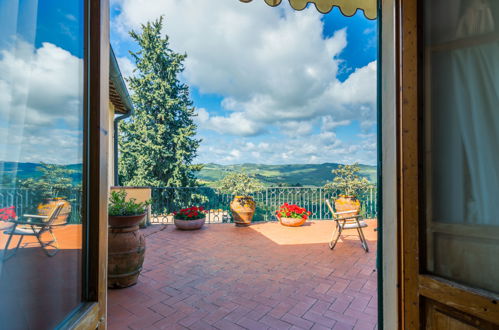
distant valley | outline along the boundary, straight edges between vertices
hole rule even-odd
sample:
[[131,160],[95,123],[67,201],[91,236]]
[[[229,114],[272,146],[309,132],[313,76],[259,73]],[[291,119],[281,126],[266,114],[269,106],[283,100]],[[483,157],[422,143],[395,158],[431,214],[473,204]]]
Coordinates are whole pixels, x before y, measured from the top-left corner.
[[[322,186],[333,179],[332,170],[337,169],[340,164],[335,163],[313,164],[299,164],[277,165],[253,164],[223,165],[210,163],[204,164],[204,168],[199,172],[197,176],[200,182],[210,185],[224,177],[228,172],[235,171],[244,171],[249,174],[253,175],[260,180],[267,186],[276,186],[280,185],[287,186]],[[375,166],[361,165],[361,175],[365,177],[370,181],[375,183],[377,178],[377,170]]]
[[[221,165],[211,163],[204,164],[204,168],[196,175],[201,184],[212,186],[229,172],[236,171],[243,171],[256,177],[267,186],[322,186],[333,179],[331,171],[337,168],[340,164],[335,163],[313,164],[299,164],[277,165],[255,164]],[[3,186],[8,183],[10,178],[16,177],[20,180],[39,177],[42,174],[36,169],[41,164],[31,163],[0,162],[0,174],[4,179]],[[374,183],[376,182],[376,166],[360,165],[361,169],[361,175],[367,178]],[[75,182],[81,180],[82,164],[63,165],[64,167],[76,171],[76,173],[72,175]]]

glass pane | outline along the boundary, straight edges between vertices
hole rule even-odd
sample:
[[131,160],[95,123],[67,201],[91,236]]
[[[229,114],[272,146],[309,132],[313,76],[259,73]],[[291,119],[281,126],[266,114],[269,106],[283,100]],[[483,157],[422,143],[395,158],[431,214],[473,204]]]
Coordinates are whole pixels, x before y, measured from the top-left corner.
[[82,249],[81,206],[83,135],[83,60],[84,20],[83,1],[37,0],[10,0],[0,2],[0,207],[0,304],[1,329],[52,329],[79,305],[82,299]]
[[435,274],[471,286],[499,293],[497,274],[499,268],[499,138],[499,1],[475,0],[451,0],[439,1],[425,0],[425,90],[425,108],[427,211],[427,270]]

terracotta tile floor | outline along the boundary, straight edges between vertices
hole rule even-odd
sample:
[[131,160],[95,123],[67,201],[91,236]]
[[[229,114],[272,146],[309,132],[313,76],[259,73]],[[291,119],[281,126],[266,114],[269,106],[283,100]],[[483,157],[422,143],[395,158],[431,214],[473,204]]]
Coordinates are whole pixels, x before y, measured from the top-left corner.
[[376,274],[375,270],[376,244],[376,220],[368,220],[369,226],[365,231],[372,252],[365,254],[356,236],[350,236],[339,242],[334,252],[328,248],[327,243],[334,224],[328,221],[309,222],[306,226],[295,228],[284,227],[277,223],[263,223],[244,228],[237,228],[232,224],[218,224],[206,225],[202,231],[184,232],[178,231],[171,225],[154,225],[145,230],[147,249],[144,269],[137,285],[126,289],[109,291],[109,329],[375,329],[377,318]]
[[[60,248],[57,254],[51,258],[45,255],[39,244],[34,237],[25,237],[16,255],[2,263],[5,246],[8,236],[4,234],[4,230],[10,227],[10,223],[0,222],[0,329],[52,329],[81,303],[81,267],[82,229],[81,225],[68,225],[54,228],[54,233],[57,238]],[[8,252],[12,253],[20,237],[15,237]],[[45,235],[42,240],[46,241],[51,238]]]

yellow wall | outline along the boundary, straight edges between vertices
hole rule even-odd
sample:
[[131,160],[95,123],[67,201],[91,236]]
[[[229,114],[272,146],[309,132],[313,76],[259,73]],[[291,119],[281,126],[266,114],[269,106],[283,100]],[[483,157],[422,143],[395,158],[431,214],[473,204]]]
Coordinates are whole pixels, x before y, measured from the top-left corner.
[[114,124],[115,109],[114,105],[110,102],[109,103],[109,119],[110,117],[108,130],[109,134],[109,148],[108,165],[108,173],[109,181],[110,185],[114,185],[114,128],[113,124]]

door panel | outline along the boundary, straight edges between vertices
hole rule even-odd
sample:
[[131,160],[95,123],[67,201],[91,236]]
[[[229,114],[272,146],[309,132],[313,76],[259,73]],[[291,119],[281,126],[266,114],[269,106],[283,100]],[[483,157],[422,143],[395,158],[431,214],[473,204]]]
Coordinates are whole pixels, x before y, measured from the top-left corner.
[[468,330],[484,329],[482,330],[494,329],[494,325],[490,323],[468,315],[462,313],[445,305],[439,303],[425,298],[425,306],[426,320],[425,318],[426,328],[438,330],[439,329]]
[[[108,140],[107,131],[101,128],[108,128],[109,30],[109,11],[108,0],[84,0],[70,1],[48,0],[14,0],[0,2],[0,175],[0,226],[0,328],[19,329],[88,328],[106,328],[107,236],[107,151]],[[64,205],[55,218],[48,215],[60,204]]]
[[0,2],[0,29],[2,36],[0,43],[0,161],[0,208],[12,207],[15,214],[0,221],[0,317],[3,327],[10,329],[26,328],[53,329],[83,303],[83,238],[82,197],[85,186],[82,177],[84,146],[84,83],[85,79],[84,60],[84,41],[85,9],[83,0],[64,2],[51,0],[37,1],[14,1]]
[[426,328],[435,329],[450,329],[499,328],[499,316],[498,299],[499,287],[497,278],[499,245],[499,155],[499,69],[499,1],[471,0],[420,1],[400,1],[399,23],[400,31],[400,101],[399,107],[400,125],[399,148],[400,172],[400,217],[402,250],[400,275],[402,284],[401,296],[402,326],[408,329]]

